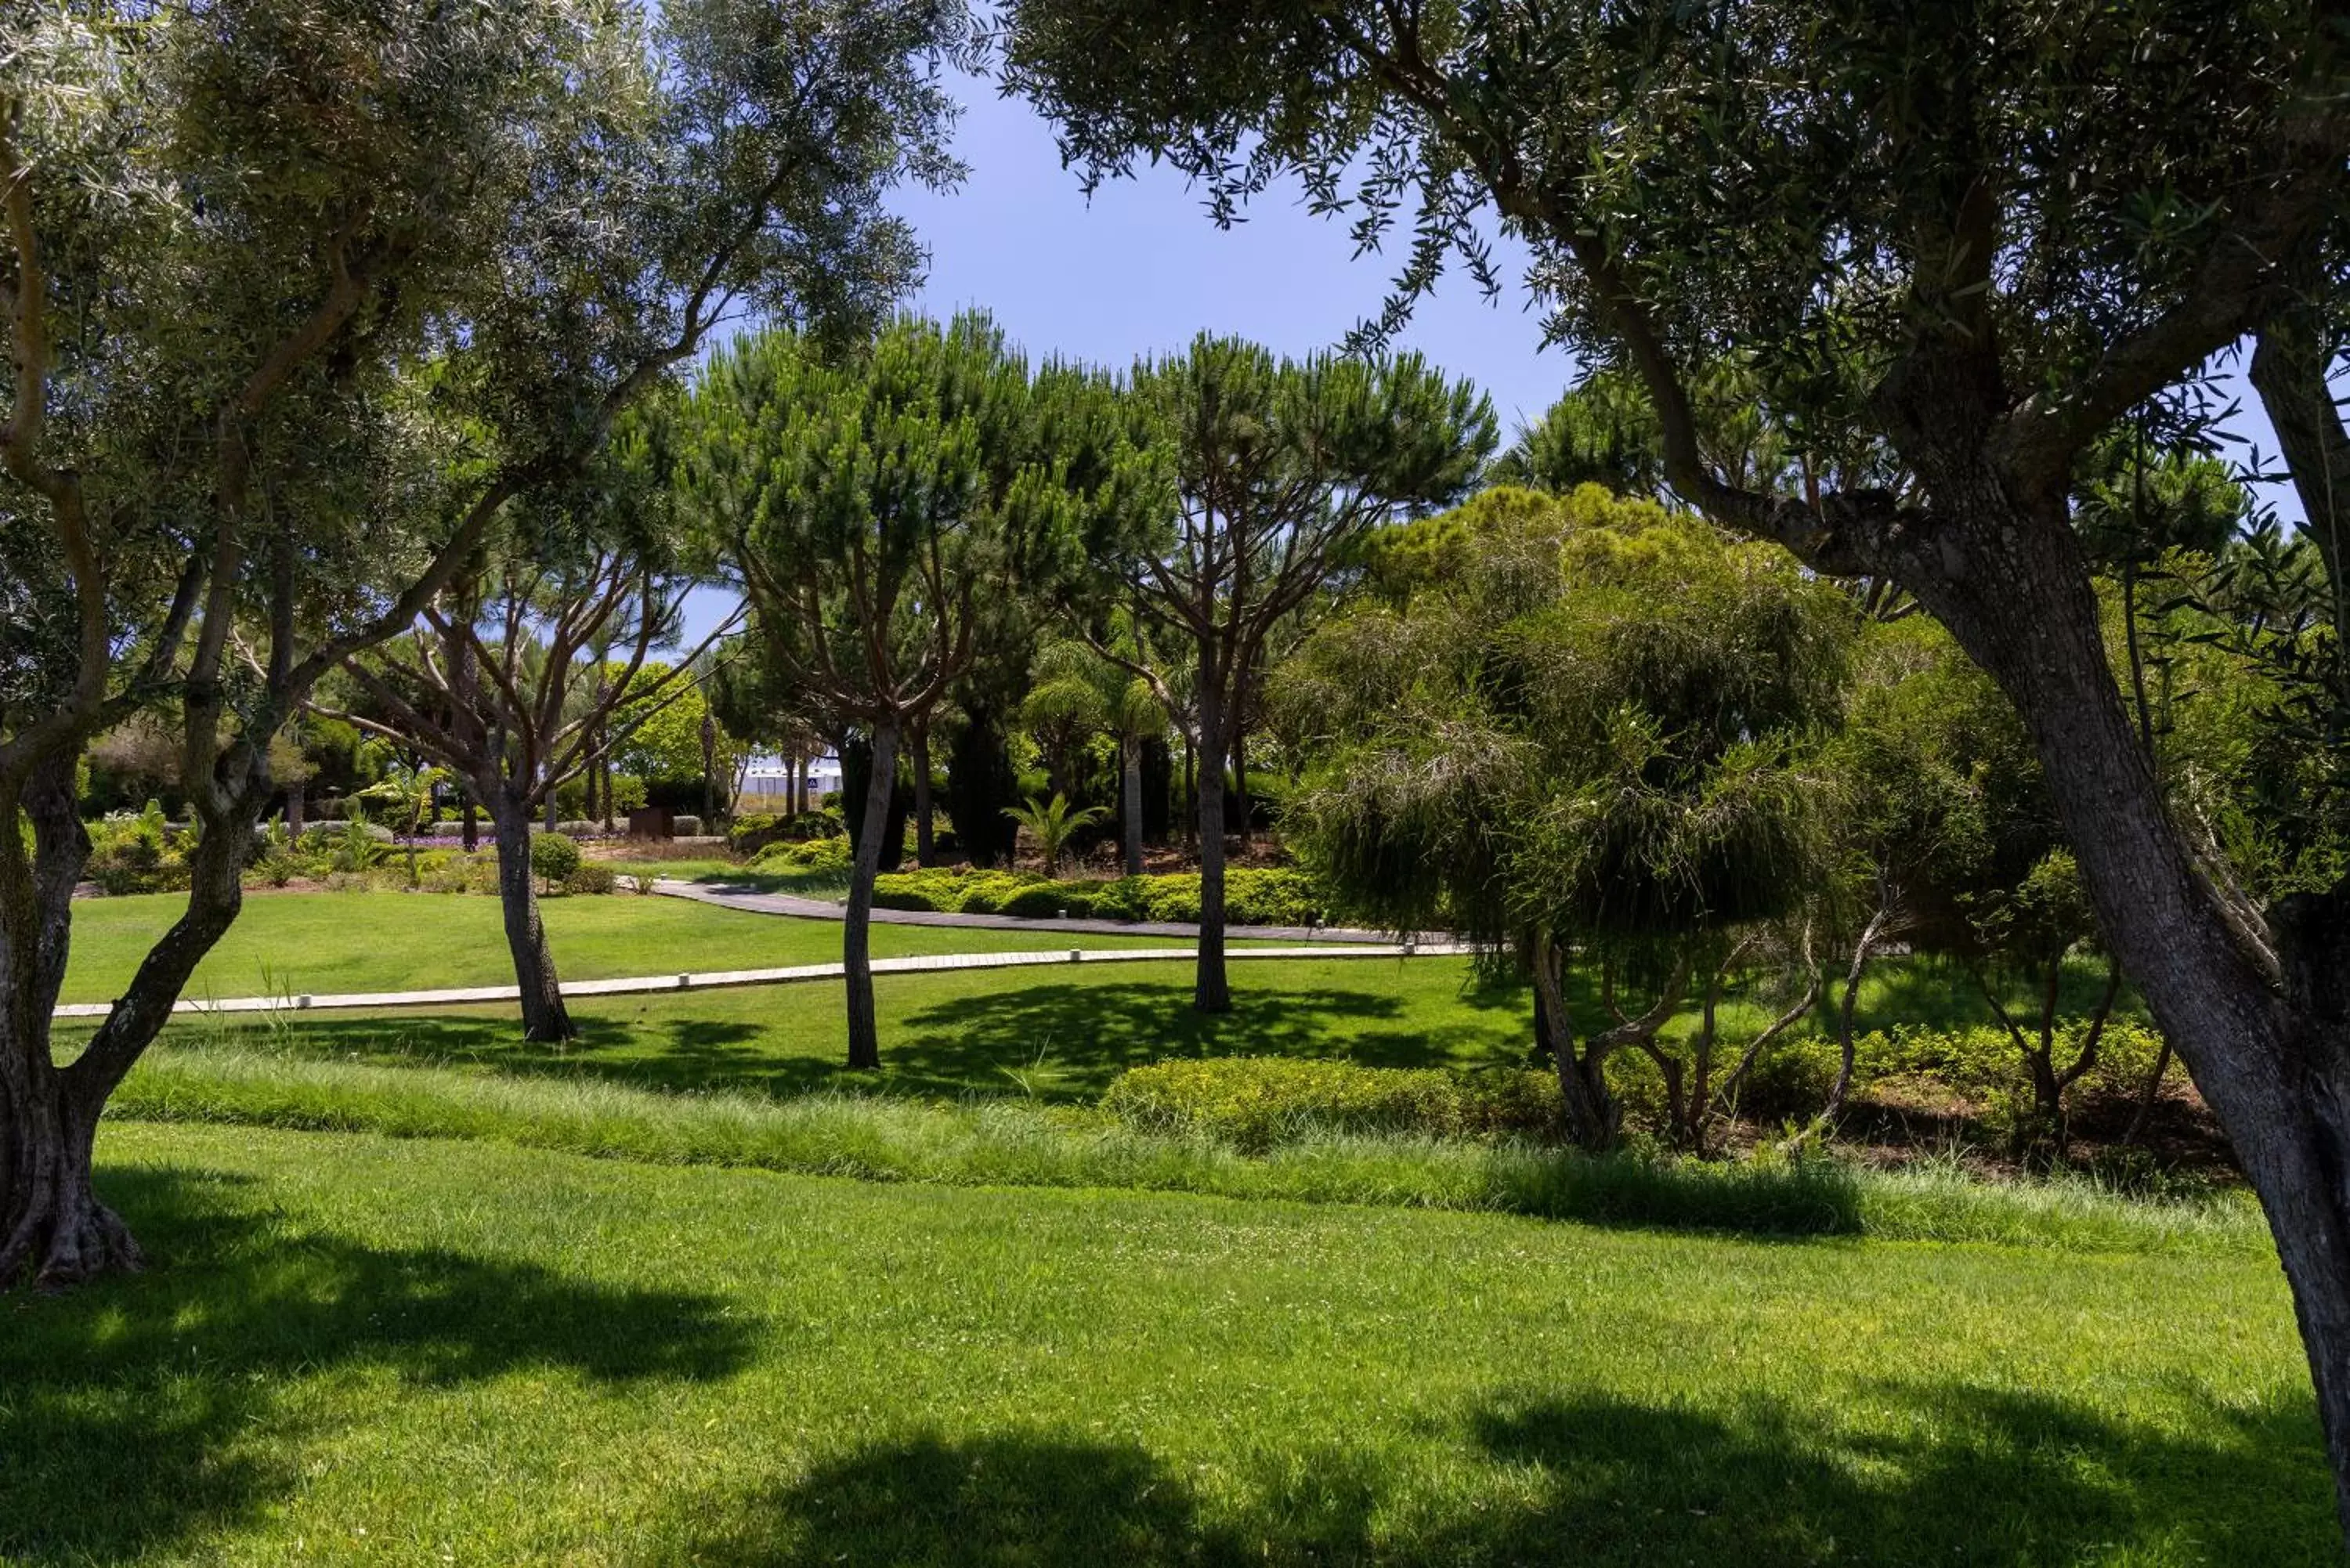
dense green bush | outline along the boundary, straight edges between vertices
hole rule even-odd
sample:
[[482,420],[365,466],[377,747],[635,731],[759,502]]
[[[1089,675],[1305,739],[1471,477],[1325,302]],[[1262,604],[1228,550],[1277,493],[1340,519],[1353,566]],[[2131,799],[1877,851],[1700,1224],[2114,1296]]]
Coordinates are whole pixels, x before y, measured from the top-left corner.
[[[956,913],[1001,913],[1022,918],[1050,918],[1065,910],[1072,918],[1196,923],[1200,913],[1200,877],[1195,874],[1170,874],[1110,880],[1050,880],[1034,874],[1002,871],[934,868],[884,876],[877,879],[876,902],[881,908]],[[1227,919],[1234,925],[1305,925],[1326,910],[1321,889],[1306,874],[1287,870],[1235,869],[1227,875]]]
[[610,866],[598,862],[582,862],[561,879],[564,891],[570,894],[604,895],[612,893],[617,884],[617,875]]
[[775,844],[794,844],[843,836],[845,831],[837,815],[824,811],[810,811],[789,815],[762,813],[749,814],[736,818],[725,833],[728,847],[735,854],[749,858]]
[[688,837],[702,836],[704,825],[699,815],[685,814],[672,815],[671,831],[674,836]]
[[1513,1135],[1546,1139],[1559,1136],[1564,1113],[1555,1080],[1532,1068],[1477,1072],[1367,1067],[1347,1062],[1275,1057],[1236,1057],[1168,1061],[1131,1069],[1112,1083],[1102,1102],[1105,1110],[1147,1131],[1206,1135],[1246,1151],[1258,1153],[1310,1134],[1396,1132],[1451,1137]]
[[533,832],[530,843],[530,863],[532,871],[544,882],[550,884],[561,883],[581,866],[583,858],[576,840],[559,831],[555,833]]
[[855,848],[845,836],[814,838],[797,842],[774,841],[750,859],[753,869],[773,872],[809,872],[845,876],[850,871]]
[[182,842],[176,842],[159,802],[151,800],[140,813],[115,813],[87,826],[93,847],[83,874],[110,896],[179,890],[187,886],[187,871]]

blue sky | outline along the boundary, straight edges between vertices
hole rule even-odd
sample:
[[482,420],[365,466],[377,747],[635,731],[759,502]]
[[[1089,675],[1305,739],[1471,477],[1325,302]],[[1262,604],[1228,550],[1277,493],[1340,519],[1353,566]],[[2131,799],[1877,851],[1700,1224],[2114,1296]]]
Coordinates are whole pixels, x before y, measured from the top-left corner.
[[[966,78],[956,145],[972,175],[954,193],[907,192],[898,202],[931,251],[929,278],[915,305],[931,315],[983,306],[1035,357],[1052,352],[1121,368],[1141,355],[1180,348],[1201,329],[1237,334],[1293,355],[1332,347],[1382,303],[1395,262],[1377,254],[1356,259],[1345,222],[1309,214],[1298,189],[1276,190],[1249,207],[1245,222],[1222,231],[1207,217],[1201,195],[1172,170],[1140,168],[1135,179],[1105,183],[1088,202],[1075,174],[1062,168],[1050,128],[1024,102],[999,98],[991,83]],[[1506,438],[1520,420],[1534,420],[1575,379],[1573,360],[1558,349],[1540,350],[1540,317],[1527,308],[1522,250],[1498,246],[1506,292],[1490,302],[1462,275],[1423,304],[1399,345],[1419,349],[1448,371],[1471,378],[1492,395]]]
[[[1308,213],[1298,188],[1274,189],[1249,207],[1245,223],[1220,231],[1208,217],[1201,193],[1172,170],[1141,167],[1134,179],[1107,183],[1088,201],[1075,174],[1062,168],[1050,127],[1023,101],[1000,98],[990,81],[965,77],[956,83],[966,107],[954,140],[971,174],[953,192],[902,192],[896,203],[930,249],[928,278],[909,306],[941,317],[965,306],[984,306],[1035,358],[1057,354],[1121,369],[1139,356],[1180,348],[1201,329],[1237,334],[1294,355],[1332,347],[1382,303],[1396,262],[1389,256],[1354,257],[1346,223]],[[1471,378],[1493,399],[1505,444],[1520,422],[1534,421],[1576,377],[1570,356],[1541,346],[1541,323],[1522,284],[1523,250],[1497,240],[1494,254],[1504,291],[1488,300],[1465,275],[1452,275],[1419,307],[1399,346],[1418,348],[1446,371]],[[696,594],[688,643],[732,607],[731,595]],[[2272,453],[2273,441],[2254,404],[2241,432]],[[2289,517],[2299,509],[2275,496]]]

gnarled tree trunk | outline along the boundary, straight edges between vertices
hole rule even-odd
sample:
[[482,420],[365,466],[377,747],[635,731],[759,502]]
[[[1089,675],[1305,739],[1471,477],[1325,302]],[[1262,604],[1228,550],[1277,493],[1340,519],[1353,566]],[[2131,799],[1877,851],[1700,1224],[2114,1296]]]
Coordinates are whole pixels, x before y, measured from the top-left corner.
[[71,1064],[57,1067],[51,1048],[51,1022],[69,949],[71,894],[89,849],[71,785],[74,752],[61,751],[16,781],[0,781],[0,821],[28,817],[35,832],[31,860],[0,855],[0,1289],[29,1275],[41,1288],[59,1288],[108,1272],[138,1269],[144,1260],[126,1225],[98,1196],[91,1178],[95,1135],[106,1101],[164,1025],[191,972],[230,926],[241,908],[244,852],[270,792],[264,762],[239,746],[219,763],[216,797],[196,806],[206,829],[191,859],[191,890],[186,911],[148,952],[125,992]]
[[531,809],[521,796],[503,784],[491,791],[489,807],[495,840],[503,923],[516,976],[525,1037],[539,1044],[563,1044],[575,1038],[577,1031],[568,1014],[541,918],[530,857]]
[[894,717],[877,722],[872,728],[871,759],[844,922],[843,959],[847,1016],[848,1065],[852,1070],[878,1070],[880,1065],[877,1015],[870,965],[869,935],[875,882],[882,860],[885,837],[895,826],[890,810],[899,739],[899,725]]

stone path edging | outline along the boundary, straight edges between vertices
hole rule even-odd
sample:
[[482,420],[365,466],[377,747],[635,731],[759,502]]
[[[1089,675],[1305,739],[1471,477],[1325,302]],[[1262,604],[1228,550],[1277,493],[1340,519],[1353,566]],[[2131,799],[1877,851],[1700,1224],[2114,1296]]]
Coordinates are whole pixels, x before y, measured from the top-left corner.
[[[232,1014],[410,1007],[518,1001],[516,985],[399,992],[180,1000],[173,1008],[175,1013]],[[873,960],[870,968],[879,974],[1112,962],[1164,961],[1196,958],[1195,948],[1153,948],[1054,950],[913,956]],[[844,965],[832,962],[773,969],[695,972],[575,981],[561,987],[566,998],[722,989],[818,981],[840,977]],[[1352,959],[1456,956],[1472,951],[1466,944],[1398,942],[1232,949],[1226,958],[1236,961],[1292,958]],[[112,1002],[67,1004],[54,1009],[55,1019],[99,1019],[109,1013]],[[1014,922],[1024,927],[1049,922]]]
[[[1128,922],[1100,919],[1031,919],[1009,916],[876,909],[869,915],[874,923],[946,928],[986,929],[1073,934],[1142,936],[1197,940],[1198,925],[1174,922]],[[747,886],[698,883],[661,877],[654,882],[654,892],[719,907],[759,913],[837,921],[845,919],[845,906],[832,901],[758,890]],[[1298,943],[1358,944],[1394,948],[1393,934],[1341,927],[1287,927],[1229,925],[1227,940],[1261,940]],[[1450,941],[1449,935],[1419,932],[1414,940],[1423,946]]]

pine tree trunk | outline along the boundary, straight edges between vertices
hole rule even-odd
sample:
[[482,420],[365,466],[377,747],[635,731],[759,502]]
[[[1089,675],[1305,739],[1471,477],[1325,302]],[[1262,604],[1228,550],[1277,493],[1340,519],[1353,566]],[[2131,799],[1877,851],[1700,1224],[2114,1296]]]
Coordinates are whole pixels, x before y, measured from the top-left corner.
[[1124,874],[1128,877],[1139,877],[1143,870],[1143,796],[1142,746],[1139,736],[1130,733],[1121,736]]
[[1194,1009],[1201,1013],[1223,1013],[1232,1010],[1226,962],[1225,912],[1224,720],[1221,697],[1211,678],[1213,670],[1203,660],[1200,694],[1201,739],[1198,776],[1201,896]]
[[851,1070],[878,1070],[881,1065],[878,1038],[878,1023],[870,967],[869,931],[875,882],[882,858],[883,840],[891,826],[890,799],[893,793],[900,730],[894,717],[874,724],[863,812],[844,922],[843,961],[847,1012],[848,1065]]
[[492,815],[495,838],[503,921],[517,981],[525,1038],[536,1044],[564,1044],[577,1037],[577,1030],[568,1014],[541,918],[530,860],[530,815],[526,803],[503,788],[493,796]]
[[935,865],[933,811],[928,722],[912,727],[910,736],[910,758],[913,773],[913,807],[916,818],[917,867],[927,868]]

